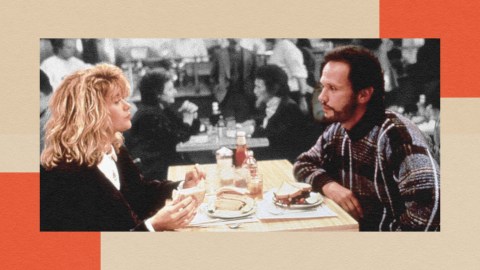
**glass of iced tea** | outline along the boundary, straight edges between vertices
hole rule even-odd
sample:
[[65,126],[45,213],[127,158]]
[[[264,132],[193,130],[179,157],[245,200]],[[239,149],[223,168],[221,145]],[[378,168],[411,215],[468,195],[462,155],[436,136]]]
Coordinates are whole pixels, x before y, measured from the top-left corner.
[[250,177],[248,182],[247,185],[248,190],[251,197],[255,199],[259,199],[259,200],[263,199],[263,176],[262,174],[258,174],[254,176],[252,176]]

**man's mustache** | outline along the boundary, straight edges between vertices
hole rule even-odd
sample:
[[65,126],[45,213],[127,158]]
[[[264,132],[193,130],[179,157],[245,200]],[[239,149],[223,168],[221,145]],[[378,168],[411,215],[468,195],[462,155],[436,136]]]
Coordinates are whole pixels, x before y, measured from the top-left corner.
[[324,103],[320,103],[322,104],[322,108],[323,107],[329,108],[328,109],[333,111],[336,112],[338,112],[336,110]]

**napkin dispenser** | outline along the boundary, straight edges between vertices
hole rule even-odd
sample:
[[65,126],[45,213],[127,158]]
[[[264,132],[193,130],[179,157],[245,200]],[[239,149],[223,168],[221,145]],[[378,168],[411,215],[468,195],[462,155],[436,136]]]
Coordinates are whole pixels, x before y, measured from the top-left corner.
[[234,174],[233,163],[233,151],[225,147],[223,147],[216,151],[217,173],[217,188],[225,186],[233,185]]

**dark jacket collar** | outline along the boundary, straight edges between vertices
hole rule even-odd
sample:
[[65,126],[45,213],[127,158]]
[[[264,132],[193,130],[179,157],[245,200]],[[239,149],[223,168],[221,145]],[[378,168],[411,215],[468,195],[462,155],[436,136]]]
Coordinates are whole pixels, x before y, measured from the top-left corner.
[[358,140],[365,136],[371,131],[373,127],[377,125],[381,125],[385,119],[385,110],[380,110],[368,109],[358,123],[350,130],[346,130],[349,137],[352,141]]

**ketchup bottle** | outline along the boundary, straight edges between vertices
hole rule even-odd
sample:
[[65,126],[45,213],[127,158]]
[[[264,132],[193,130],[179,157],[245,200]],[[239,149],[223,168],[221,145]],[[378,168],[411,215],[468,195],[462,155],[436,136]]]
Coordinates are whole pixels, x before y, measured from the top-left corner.
[[235,165],[237,168],[242,166],[245,159],[246,159],[247,155],[246,132],[242,131],[238,131],[237,133],[236,144],[235,161]]

